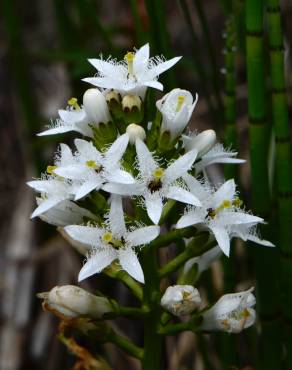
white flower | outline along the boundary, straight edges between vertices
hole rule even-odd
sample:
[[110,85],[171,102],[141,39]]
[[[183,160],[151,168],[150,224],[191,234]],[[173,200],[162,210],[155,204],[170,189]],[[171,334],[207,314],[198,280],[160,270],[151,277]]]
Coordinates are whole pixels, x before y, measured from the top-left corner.
[[32,214],[31,218],[37,217],[66,200],[73,199],[74,187],[73,189],[71,183],[61,178],[53,176],[48,176],[43,179],[30,181],[27,184],[41,194],[41,199],[38,206]]
[[97,76],[95,77],[82,79],[100,88],[110,89],[114,89],[123,95],[128,94],[138,94],[143,100],[147,87],[152,87],[163,91],[163,85],[157,81],[158,76],[170,68],[179,61],[181,57],[176,57],[166,61],[162,58],[159,57],[149,58],[149,44],[146,44],[135,52],[129,52],[125,55],[124,60],[119,62],[114,59],[108,58],[107,60],[99,59],[89,59],[89,61],[97,70]]
[[185,135],[182,135],[182,138],[184,145],[186,151],[189,151],[193,149],[197,149],[198,151],[198,159],[212,149],[211,148],[215,145],[216,141],[216,134],[214,130],[208,129],[210,130],[205,130],[201,133],[189,136]]
[[27,184],[41,194],[41,197],[37,200],[38,206],[32,214],[31,217],[32,218],[39,216],[57,206],[61,203],[67,200],[73,199],[75,191],[75,184],[59,176],[56,176],[55,172],[54,172],[57,166],[65,166],[71,163],[74,159],[71,151],[69,147],[65,144],[60,144],[60,148],[57,154],[54,166],[47,166],[47,174],[44,175],[42,179],[38,180],[34,180],[27,183]]
[[223,163],[236,164],[245,163],[245,160],[236,158],[233,158],[239,153],[229,150],[225,149],[222,144],[218,143],[216,145],[212,147],[209,151],[201,156],[200,161],[197,162],[194,167],[195,167],[196,173],[197,173],[201,172],[204,168],[212,164],[219,163]]
[[252,308],[256,303],[255,296],[252,294],[253,288],[243,292],[223,295],[213,306],[203,313],[203,321],[201,327],[202,330],[209,331],[223,331],[231,333],[238,333],[254,324],[256,317],[256,311]]
[[96,296],[79,287],[71,285],[66,285],[64,286],[55,286],[50,292],[40,293],[39,292],[38,297],[44,299],[44,308],[62,316],[73,318],[78,317],[89,317],[95,319],[101,319],[105,313],[108,313],[113,311],[110,301],[104,297]]
[[[63,201],[47,211],[43,213],[39,216],[43,221],[55,226],[64,226],[72,224],[79,224],[83,222],[84,217],[89,219],[96,220],[96,216],[88,210],[83,208],[79,206],[73,202],[68,200]],[[40,205],[44,200],[41,198],[37,198],[37,204]]]
[[176,286],[171,286],[167,288],[161,300],[161,304],[163,307],[174,315],[178,316],[190,314],[192,312],[197,309],[201,302],[201,298],[198,290],[192,286],[188,285],[174,285]]
[[200,274],[204,271],[209,268],[212,263],[216,260],[220,258],[220,257],[222,253],[221,247],[217,246],[204,253],[200,256],[192,258],[186,262],[183,269],[183,273],[184,275],[188,273],[192,267],[196,264],[198,268],[198,274]]
[[248,226],[254,226],[259,223],[264,223],[263,219],[245,212],[240,207],[242,202],[238,198],[236,195],[236,191],[235,184],[233,179],[226,182],[216,190],[214,189],[205,187],[193,177],[187,174],[184,179],[192,192],[197,195],[201,202],[202,206],[200,207],[190,207],[186,212],[179,220],[177,224],[177,228],[181,228],[193,225],[198,225],[204,228],[208,228],[213,234],[219,246],[226,255],[229,256],[230,246],[230,239],[234,236],[242,237],[238,231],[238,227],[245,224]]
[[156,106],[158,110],[162,113],[162,119],[161,132],[168,131],[171,133],[172,138],[177,137],[184,129],[188,123],[195,107],[198,99],[198,95],[196,93],[195,101],[193,101],[193,97],[189,91],[183,90],[176,88],[167,94],[161,99],[156,102]]
[[98,124],[102,122],[105,123],[109,122],[111,119],[108,107],[105,96],[98,89],[94,88],[90,88],[84,93],[83,98],[83,107],[86,113],[88,119],[91,124]]
[[78,280],[81,281],[96,273],[98,273],[111,264],[114,260],[118,260],[122,268],[130,274],[135,279],[140,282],[144,283],[144,277],[142,269],[134,250],[134,247],[147,244],[158,236],[160,230],[158,226],[150,226],[127,230],[125,224],[122,205],[122,201],[120,196],[113,195],[111,199],[111,205],[109,214],[107,218],[107,225],[104,227],[80,226],[74,225],[66,226],[65,230],[68,235],[75,240],[87,245],[92,248],[87,260],[79,274]]
[[159,222],[163,207],[163,199],[168,198],[173,199],[181,202],[199,206],[200,202],[196,196],[182,186],[177,180],[185,175],[191,168],[196,158],[197,154],[196,150],[191,151],[176,160],[165,169],[160,166],[142,140],[136,139],[136,148],[138,161],[139,177],[135,184],[126,185],[109,183],[104,186],[104,190],[114,193],[131,196],[138,195],[143,197],[149,218],[156,224]]
[[129,139],[128,135],[124,134],[117,139],[105,153],[101,153],[96,149],[92,143],[81,139],[75,139],[74,143],[77,149],[74,158],[71,163],[66,163],[66,165],[59,165],[54,169],[54,173],[67,179],[78,181],[80,185],[76,185],[75,200],[77,200],[85,196],[93,190],[99,190],[105,182],[110,181],[121,183],[134,183],[134,178],[129,173],[120,169],[119,162],[123,155],[127,147]]
[[93,137],[93,132],[89,125],[91,123],[86,114],[84,108],[80,108],[77,102],[77,98],[73,98],[68,101],[68,106],[64,111],[63,109],[58,111],[59,117],[56,122],[49,126],[48,129],[38,134],[38,136],[43,136],[59,134],[68,132],[73,131],[77,132],[85,136]]

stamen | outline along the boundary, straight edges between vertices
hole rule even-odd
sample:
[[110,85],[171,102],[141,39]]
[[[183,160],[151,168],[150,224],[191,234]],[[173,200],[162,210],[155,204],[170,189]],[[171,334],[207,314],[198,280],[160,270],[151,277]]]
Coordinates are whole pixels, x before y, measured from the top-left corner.
[[88,160],[87,162],[86,160],[86,165],[91,168],[96,168],[97,167],[97,163],[93,160]]
[[124,60],[127,62],[128,68],[128,72],[130,75],[134,75],[133,65],[133,61],[135,56],[135,53],[131,52],[129,52],[124,56]]
[[164,175],[164,169],[160,168],[156,168],[153,173],[153,177],[158,180],[160,180]]
[[241,207],[243,205],[243,201],[239,198],[235,198],[232,202],[232,206],[233,205],[237,207]]
[[57,167],[57,166],[52,165],[48,165],[46,169],[46,171],[47,173],[52,175],[54,171]]
[[177,97],[177,101],[176,112],[179,112],[180,111],[185,100],[185,96],[180,95],[180,96]]
[[102,237],[102,240],[108,243],[109,243],[113,240],[113,236],[111,232],[105,232]]
[[72,98],[68,100],[68,105],[73,107],[76,110],[80,110],[80,107],[78,103],[78,99],[74,97],[72,97]]
[[231,203],[230,200],[224,200],[222,203],[222,207],[225,208],[230,208],[231,207]]
[[187,300],[189,298],[190,294],[190,292],[184,291],[182,292],[183,300]]

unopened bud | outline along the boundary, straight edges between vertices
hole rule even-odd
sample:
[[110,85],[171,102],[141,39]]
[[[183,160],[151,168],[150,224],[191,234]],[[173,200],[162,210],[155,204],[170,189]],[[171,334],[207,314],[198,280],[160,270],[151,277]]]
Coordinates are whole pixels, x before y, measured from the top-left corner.
[[58,316],[70,318],[83,317],[88,317],[96,319],[102,318],[104,314],[111,312],[113,310],[110,302],[107,298],[93,295],[81,288],[71,285],[66,285],[64,286],[55,286],[50,292],[40,293],[39,292],[38,297],[44,299],[43,307],[46,309],[53,312]]
[[100,122],[106,123],[110,121],[111,120],[109,110],[107,104],[106,99],[104,96],[98,89],[94,88],[90,88],[84,93],[83,98],[83,106],[87,116],[89,120],[93,123],[102,123]]
[[144,128],[141,126],[133,123],[129,125],[128,124],[126,131],[129,136],[129,141],[131,144],[135,144],[136,140],[139,139],[143,141],[146,139],[146,134]]
[[200,294],[198,290],[192,286],[188,285],[176,285],[168,287],[163,296],[161,300],[161,304],[163,307],[174,315],[178,316],[190,314],[192,312],[197,309],[201,302]]
[[120,103],[121,97],[119,93],[115,90],[113,90],[109,91],[106,95],[106,100],[108,103],[117,102],[115,103]]
[[137,95],[127,94],[129,95],[125,95],[122,100],[122,107],[124,111],[131,111],[136,108],[139,112],[141,109],[141,98]]
[[198,157],[200,157],[205,154],[215,145],[216,141],[216,135],[215,131],[210,129],[211,130],[206,130],[196,136],[192,137],[187,136],[183,134],[183,140],[186,151],[189,151],[193,149],[197,149],[198,153]]
[[255,310],[252,308],[256,302],[255,296],[252,294],[253,288],[249,289],[249,290],[238,293],[228,294],[224,295],[210,308],[203,313],[203,321],[201,327],[202,330],[209,331],[223,331],[231,333],[238,333],[254,324],[256,317]]

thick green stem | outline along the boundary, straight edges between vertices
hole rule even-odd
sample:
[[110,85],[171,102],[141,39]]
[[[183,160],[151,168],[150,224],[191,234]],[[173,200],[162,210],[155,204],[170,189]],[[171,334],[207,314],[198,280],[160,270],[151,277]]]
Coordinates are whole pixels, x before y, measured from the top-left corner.
[[115,265],[110,265],[112,266],[104,270],[104,273],[110,277],[117,279],[124,283],[140,301],[141,299],[142,301],[143,293],[141,286],[133,279],[123,270],[120,270],[118,266],[117,268]]
[[[268,173],[268,151],[269,135],[270,131],[267,123],[266,102],[264,52],[263,29],[263,4],[262,0],[246,0],[246,45],[247,61],[248,95],[249,126],[253,207],[256,213],[262,215],[266,220],[270,216],[271,206],[271,200]],[[279,260],[277,249],[264,249],[253,245],[256,279],[257,277],[257,305],[261,327],[260,347],[258,359],[258,364],[260,369],[270,370],[280,369],[281,342],[280,338],[279,303],[280,302],[278,285],[279,271],[278,272]],[[262,229],[263,234],[268,230]]]
[[156,248],[164,247],[169,246],[169,244],[178,240],[180,240],[184,238],[189,238],[195,235],[196,229],[193,227],[185,227],[187,228],[178,229],[170,231],[168,233],[161,235],[152,242],[151,245]]
[[145,282],[143,300],[144,305],[150,310],[149,314],[144,320],[144,353],[142,361],[142,370],[161,370],[161,365],[162,337],[157,333],[158,327],[160,323],[161,311],[160,301],[161,297],[160,290],[160,283],[157,271],[158,270],[157,263],[157,250],[155,245],[151,244],[144,248],[142,256],[142,264],[145,278]]
[[115,333],[116,332],[112,331],[107,335],[106,341],[109,342],[116,344],[116,345],[124,350],[132,356],[136,358],[141,360],[143,357],[143,349],[142,349],[134,344],[128,339]]
[[201,233],[194,238],[186,247],[186,249],[162,268],[159,271],[159,277],[162,278],[179,269],[185,262],[191,258],[202,255],[204,253],[209,250],[216,245],[215,241],[210,242],[206,244],[208,239],[209,235],[208,233]]
[[189,320],[189,321],[176,324],[170,324],[166,326],[162,327],[160,327],[158,331],[160,334],[167,335],[176,335],[182,332],[186,331],[190,331],[194,332],[198,330],[200,326],[202,319],[201,317],[194,317]]
[[287,369],[292,368],[292,296],[291,292],[292,280],[292,234],[291,230],[292,220],[292,173],[291,150],[291,141],[289,131],[288,111],[284,65],[284,51],[281,18],[279,0],[266,0],[266,5],[269,37],[270,66],[272,105],[272,112],[273,126],[275,134],[276,150],[277,193],[279,232],[279,242],[281,251],[282,273],[282,305],[284,320],[286,321],[284,326],[286,351],[286,365]]

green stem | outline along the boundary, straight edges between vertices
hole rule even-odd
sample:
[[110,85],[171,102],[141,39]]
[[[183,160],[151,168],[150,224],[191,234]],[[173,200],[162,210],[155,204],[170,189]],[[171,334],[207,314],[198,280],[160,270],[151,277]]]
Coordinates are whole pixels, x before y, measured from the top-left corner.
[[123,270],[121,270],[117,267],[113,265],[110,266],[110,267],[104,270],[104,273],[108,276],[115,279],[119,280],[125,284],[139,300],[142,300],[143,296],[143,292],[141,286],[133,279]]
[[196,233],[196,229],[193,227],[187,227],[185,228],[172,230],[165,234],[161,235],[154,240],[151,244],[153,247],[157,248],[169,246],[172,242],[174,242],[183,238],[188,238],[192,237]]
[[142,256],[142,264],[145,278],[145,282],[143,300],[144,305],[150,310],[150,314],[144,319],[144,353],[142,361],[142,370],[161,370],[161,364],[162,338],[157,332],[157,329],[160,323],[161,311],[160,301],[161,297],[160,290],[160,283],[157,271],[157,249],[151,244],[144,248]]
[[104,319],[111,319],[119,316],[123,316],[125,317],[143,319],[149,312],[149,310],[145,307],[131,307],[121,306],[114,300],[110,300],[113,308],[113,312],[108,313],[103,316]]
[[279,0],[266,0],[266,8],[267,12],[270,60],[270,70],[272,94],[272,116],[274,132],[275,132],[276,152],[277,193],[278,211],[279,241],[281,253],[282,277],[281,283],[282,297],[282,306],[285,323],[284,327],[286,351],[286,365],[287,369],[292,368],[292,296],[291,292],[292,280],[292,235],[291,231],[292,219],[292,180],[291,141],[289,131],[289,126],[288,109],[284,65],[284,51],[280,9]]
[[111,331],[108,335],[106,339],[107,342],[110,342],[115,344],[119,347],[121,348],[129,354],[134,357],[141,360],[143,357],[143,349],[142,349],[131,342],[131,341],[124,337],[117,334],[113,331]]
[[158,330],[159,334],[168,335],[176,335],[184,331],[190,331],[195,332],[198,330],[201,323],[202,319],[201,317],[194,317],[189,320],[189,321],[176,324],[172,324],[162,327],[161,326]]
[[[271,208],[271,200],[268,173],[267,152],[269,140],[269,127],[267,123],[266,103],[264,51],[263,30],[263,4],[262,0],[246,0],[246,45],[247,61],[248,97],[249,127],[253,206],[256,213],[267,219],[270,214]],[[253,245],[256,279],[257,277],[257,290],[258,310],[261,327],[261,337],[260,341],[261,347],[258,352],[259,356],[258,361],[259,368],[267,370],[280,368],[281,343],[280,338],[279,311],[279,303],[280,299],[279,294],[278,283],[279,273],[278,269],[279,261],[277,249],[264,249]],[[263,234],[268,231],[263,229]]]
[[216,242],[214,241],[206,243],[209,237],[208,233],[203,232],[194,237],[192,241],[188,243],[185,250],[163,267],[158,272],[160,279],[179,269],[185,262],[191,258],[202,255],[204,253],[209,250],[216,245]]

